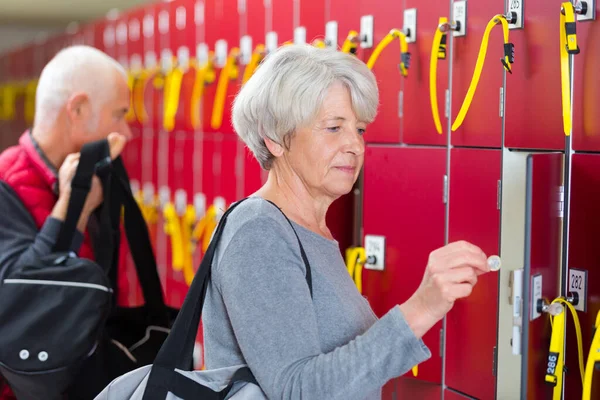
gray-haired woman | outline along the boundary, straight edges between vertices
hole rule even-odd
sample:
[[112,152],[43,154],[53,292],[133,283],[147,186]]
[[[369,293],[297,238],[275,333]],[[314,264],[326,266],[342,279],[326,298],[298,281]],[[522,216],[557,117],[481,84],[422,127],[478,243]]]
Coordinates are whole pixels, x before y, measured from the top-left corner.
[[[366,300],[360,295],[347,272],[341,253],[326,224],[326,213],[332,202],[352,189],[363,163],[365,147],[363,136],[368,125],[375,117],[378,104],[378,91],[375,78],[363,62],[351,55],[304,45],[289,45],[269,55],[238,94],[233,107],[233,121],[235,130],[269,174],[265,185],[231,213],[216,252],[203,315],[206,365],[209,369],[248,364],[268,399],[375,399],[380,397],[382,386],[389,380],[405,373],[432,355],[420,338],[450,310],[455,300],[469,295],[478,275],[489,271],[484,253],[476,246],[463,242],[454,243],[432,252],[420,287],[409,300],[377,319]],[[309,287],[299,241],[305,251],[311,269],[312,294]]]

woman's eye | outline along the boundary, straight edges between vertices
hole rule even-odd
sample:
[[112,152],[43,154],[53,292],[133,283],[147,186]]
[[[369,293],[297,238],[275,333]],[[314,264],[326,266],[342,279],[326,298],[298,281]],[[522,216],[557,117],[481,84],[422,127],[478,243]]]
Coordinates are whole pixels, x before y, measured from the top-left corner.
[[334,126],[336,127],[329,127],[326,129],[330,132],[338,132],[340,128],[339,126]]
[[366,130],[367,129],[363,129],[359,128],[358,131],[359,135],[361,135],[361,136],[365,134]]

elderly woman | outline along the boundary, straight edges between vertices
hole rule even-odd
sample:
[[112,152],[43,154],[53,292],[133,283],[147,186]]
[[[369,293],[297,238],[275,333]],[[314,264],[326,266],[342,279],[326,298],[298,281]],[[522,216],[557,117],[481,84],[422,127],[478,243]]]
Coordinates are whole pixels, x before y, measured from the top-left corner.
[[[326,224],[327,211],[332,202],[352,189],[362,167],[365,149],[364,136],[367,126],[375,117],[378,104],[377,82],[365,64],[352,55],[302,45],[284,46],[269,56],[238,94],[233,109],[233,123],[238,134],[269,174],[266,184],[231,213],[216,252],[203,315],[206,366],[210,369],[247,364],[267,397],[274,399],[378,399],[382,386],[390,379],[400,376],[432,355],[420,338],[450,310],[455,300],[469,295],[478,275],[488,271],[486,256],[478,247],[464,242],[454,243],[431,253],[421,286],[408,301],[392,309],[380,319],[375,316],[366,300],[360,295],[347,271],[337,243]],[[311,268],[308,277],[305,258]]]

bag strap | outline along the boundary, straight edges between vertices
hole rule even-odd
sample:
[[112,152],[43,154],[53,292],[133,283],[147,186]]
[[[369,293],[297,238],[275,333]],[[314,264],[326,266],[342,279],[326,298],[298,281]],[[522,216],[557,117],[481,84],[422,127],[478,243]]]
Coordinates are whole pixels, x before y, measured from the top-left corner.
[[63,223],[57,240],[53,249],[56,252],[69,251],[76,231],[78,222],[88,194],[91,188],[92,179],[98,167],[111,162],[108,142],[104,140],[86,144],[81,149],[79,162],[74,176],[71,182],[71,193],[66,217]]
[[134,263],[149,317],[152,325],[169,326],[169,313],[164,301],[163,292],[156,262],[146,222],[136,201],[131,190],[127,173],[120,157],[112,162],[112,183],[111,187],[113,194],[111,207],[117,207],[113,216],[120,222],[121,206],[124,206],[124,229]]

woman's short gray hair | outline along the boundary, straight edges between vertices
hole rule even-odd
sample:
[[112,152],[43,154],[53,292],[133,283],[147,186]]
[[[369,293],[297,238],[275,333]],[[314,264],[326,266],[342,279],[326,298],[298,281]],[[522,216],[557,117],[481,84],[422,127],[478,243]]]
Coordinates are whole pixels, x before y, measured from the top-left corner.
[[253,75],[240,90],[233,104],[232,118],[235,131],[253,153],[263,169],[270,169],[274,157],[266,147],[264,139],[268,138],[287,147],[292,134],[299,128],[310,126],[318,115],[328,88],[335,82],[341,82],[350,92],[353,110],[359,121],[370,123],[376,117],[379,95],[375,77],[363,62],[352,55],[333,50],[316,48],[310,45],[290,45],[282,47],[266,57]]

